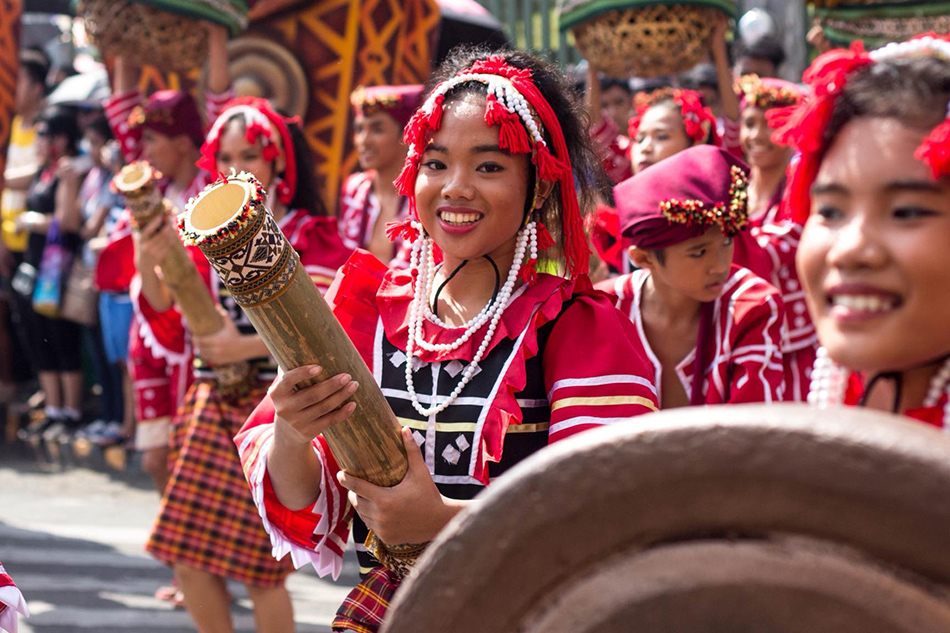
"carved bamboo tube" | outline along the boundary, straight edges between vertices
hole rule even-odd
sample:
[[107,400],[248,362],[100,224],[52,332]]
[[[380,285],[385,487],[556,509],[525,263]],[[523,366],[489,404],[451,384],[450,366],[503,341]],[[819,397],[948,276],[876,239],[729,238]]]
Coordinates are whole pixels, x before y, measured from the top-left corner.
[[[190,330],[195,336],[210,336],[222,330],[224,323],[214,301],[190,256],[181,242],[176,239],[166,253],[160,265],[164,280],[187,322]],[[146,225],[161,214],[173,215],[175,211],[168,200],[162,197],[154,183],[160,176],[147,162],[139,161],[124,167],[113,179],[114,188],[126,198],[136,230]],[[227,396],[245,389],[251,366],[246,361],[214,367],[219,387]]]
[[319,377],[302,384],[309,385],[344,372],[360,383],[360,388],[351,398],[358,405],[350,418],[323,433],[343,471],[382,486],[392,486],[403,480],[408,464],[397,421],[365,363],[300,263],[298,256],[266,208],[263,188],[250,174],[235,175],[209,187],[191,202],[179,225],[184,237],[204,252],[235,300],[243,309],[284,372],[306,364],[318,364],[325,369]]

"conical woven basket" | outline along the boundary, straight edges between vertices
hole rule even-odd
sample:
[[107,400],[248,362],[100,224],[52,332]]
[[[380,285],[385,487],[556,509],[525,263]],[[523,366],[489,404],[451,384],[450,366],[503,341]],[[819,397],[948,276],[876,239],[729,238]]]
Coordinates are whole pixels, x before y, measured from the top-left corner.
[[626,76],[651,77],[677,73],[687,70],[703,60],[708,50],[714,26],[724,13],[730,15],[734,14],[735,2],[724,1],[668,3],[664,2],[641,2],[611,3],[575,1],[567,0],[559,7],[562,29],[571,28],[578,48],[589,61],[609,75],[621,77]]

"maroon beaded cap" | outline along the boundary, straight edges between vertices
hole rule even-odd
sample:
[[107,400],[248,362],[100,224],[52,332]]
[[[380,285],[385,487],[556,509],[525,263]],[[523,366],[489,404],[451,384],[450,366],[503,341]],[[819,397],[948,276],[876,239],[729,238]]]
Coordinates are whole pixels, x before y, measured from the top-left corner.
[[747,226],[747,196],[748,168],[741,160],[721,148],[709,145],[701,145],[689,148],[648,168],[614,187],[615,200],[620,218],[622,234],[627,244],[650,250],[662,249],[701,235],[712,226],[720,227],[724,235],[733,235]]

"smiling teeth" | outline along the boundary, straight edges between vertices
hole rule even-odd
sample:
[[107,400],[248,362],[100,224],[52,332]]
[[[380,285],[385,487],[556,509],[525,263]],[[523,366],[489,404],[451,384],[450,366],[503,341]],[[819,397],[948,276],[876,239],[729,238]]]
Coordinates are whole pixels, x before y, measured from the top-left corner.
[[894,307],[895,303],[894,299],[873,295],[836,295],[832,297],[832,305],[844,307],[854,311],[863,312],[882,312],[890,310]]
[[444,212],[441,215],[442,220],[451,224],[468,224],[476,222],[481,218],[479,214]]

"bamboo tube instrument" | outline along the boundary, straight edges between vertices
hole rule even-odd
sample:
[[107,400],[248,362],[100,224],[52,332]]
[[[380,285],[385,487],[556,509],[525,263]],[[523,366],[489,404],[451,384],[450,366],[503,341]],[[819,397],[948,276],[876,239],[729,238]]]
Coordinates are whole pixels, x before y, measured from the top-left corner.
[[350,374],[361,386],[351,398],[358,406],[347,420],[323,432],[342,470],[381,486],[393,486],[403,480],[408,464],[398,422],[365,363],[300,263],[298,256],[266,208],[264,189],[253,176],[244,172],[231,175],[212,185],[190,202],[179,223],[179,228],[185,240],[195,245],[204,253],[284,371],[308,364],[318,364],[325,369],[320,376],[302,384],[308,385],[344,372]]
[[[186,320],[189,328],[197,336],[207,336],[215,334],[224,327],[224,321],[216,306],[214,301],[185,247],[179,240],[175,240],[165,255],[160,265],[164,280]],[[113,179],[113,185],[116,191],[124,196],[129,207],[136,230],[146,225],[161,214],[172,216],[175,212],[170,202],[162,197],[154,183],[162,176],[146,162],[140,161],[125,166]],[[245,360],[237,363],[213,367],[220,391],[226,396],[235,395],[247,387],[250,365]]]

